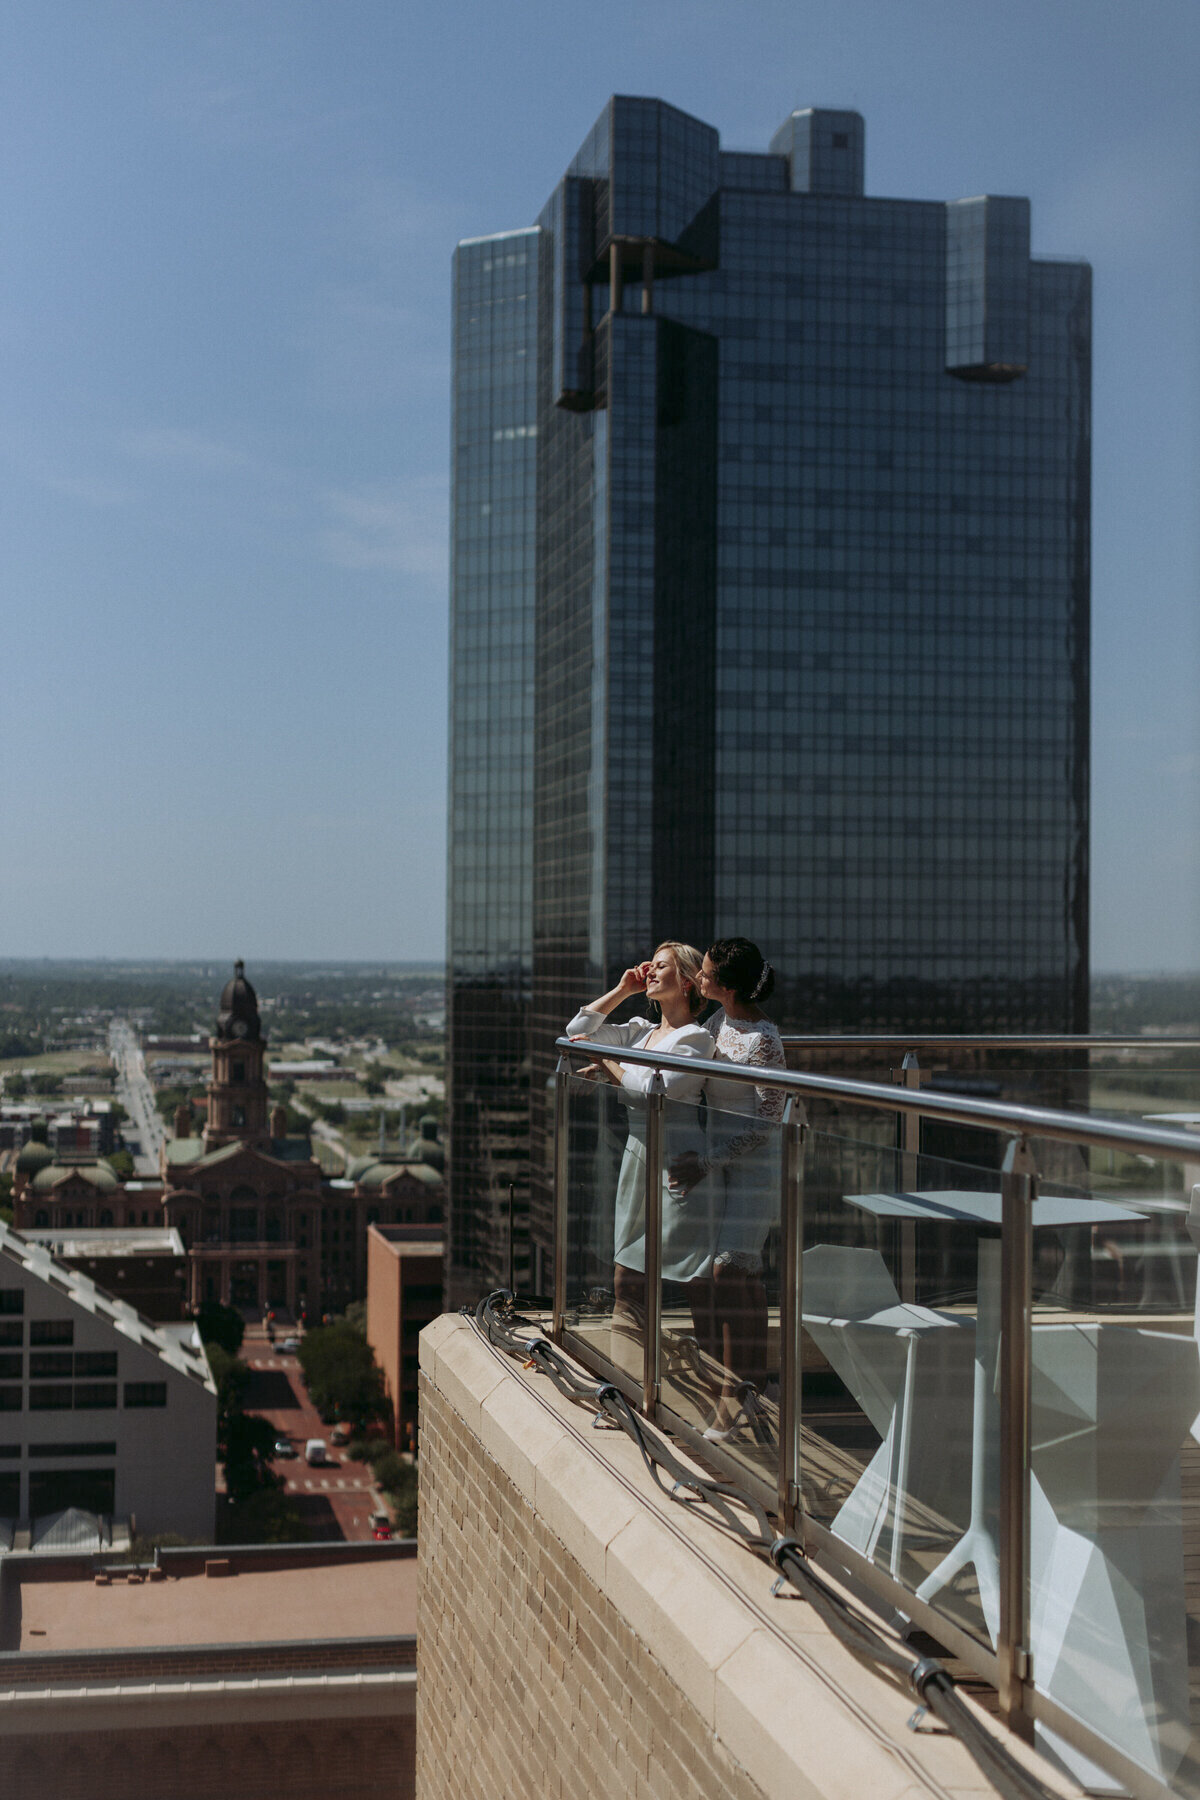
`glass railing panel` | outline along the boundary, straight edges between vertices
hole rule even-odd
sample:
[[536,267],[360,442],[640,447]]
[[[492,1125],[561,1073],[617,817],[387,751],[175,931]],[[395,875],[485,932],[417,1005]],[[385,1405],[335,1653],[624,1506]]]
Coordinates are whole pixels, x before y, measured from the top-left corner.
[[[1002,1102],[1184,1125],[1191,1119],[1200,1124],[1200,1051],[1152,1045],[1115,1051],[1101,1047],[997,1049],[917,1045],[920,1089],[927,1091]],[[816,1049],[787,1042],[788,1066],[798,1071],[892,1084],[902,1079],[902,1051],[896,1047],[838,1048],[835,1044]],[[887,1140],[886,1114],[872,1117],[839,1101],[817,1101],[812,1124],[833,1133],[882,1143]],[[933,1144],[926,1146],[932,1155],[942,1153]]]
[[725,1082],[721,1089],[722,1106],[667,1100],[664,1135],[667,1170],[663,1199],[663,1290],[661,1324],[660,1391],[663,1404],[712,1444],[725,1451],[774,1492],[777,1479],[780,1350],[779,1285],[782,1104],[769,1100],[762,1115],[756,1087]]
[[573,1075],[568,1080],[567,1237],[564,1329],[567,1346],[622,1373],[641,1388],[645,1326],[645,1160],[647,1107],[644,1097],[614,1085],[605,1073],[595,1080]]
[[893,1152],[816,1132],[810,1135],[804,1189],[802,1447],[804,1501],[813,1519],[983,1643],[992,1644],[998,1624],[998,1528],[999,1169],[943,1159]]
[[[1059,1242],[1068,1234],[1037,1228],[1038,1209],[1054,1205],[1052,1196],[1035,1208],[1035,1289],[1031,1357],[1030,1643],[1035,1687],[1176,1795],[1200,1796],[1200,1755],[1195,1734],[1200,1693],[1200,1367],[1196,1323],[1196,1260],[1200,1231],[1200,1188],[1185,1190],[1182,1165],[1152,1161],[1150,1175],[1124,1192],[1088,1195],[1092,1301]],[[1096,1771],[1061,1739],[1042,1737],[1086,1787],[1096,1784]]]

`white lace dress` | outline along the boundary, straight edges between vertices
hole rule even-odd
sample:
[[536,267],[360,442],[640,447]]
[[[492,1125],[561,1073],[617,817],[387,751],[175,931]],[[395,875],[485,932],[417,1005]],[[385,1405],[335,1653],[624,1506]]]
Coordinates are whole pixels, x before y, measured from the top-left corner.
[[[707,1086],[707,1148],[704,1160],[715,1183],[724,1187],[724,1207],[714,1255],[716,1267],[732,1264],[754,1274],[761,1270],[764,1241],[779,1212],[780,1137],[778,1128],[786,1100],[781,1090],[738,1082],[723,1082],[714,1077]],[[779,1031],[771,1021],[729,1019],[722,1010],[705,1024],[715,1040],[715,1060],[783,1070],[787,1063]]]
[[[667,1171],[672,1160],[687,1151],[702,1155],[706,1144],[698,1105],[705,1081],[702,1073],[694,1077],[681,1071],[662,1071],[668,1104],[664,1108],[662,1212],[662,1279],[684,1282],[710,1274],[718,1221],[714,1208],[720,1204],[715,1180],[705,1179],[683,1197],[669,1187]],[[628,1130],[613,1202],[613,1261],[637,1273],[645,1270],[646,1109],[641,1097],[648,1093],[654,1071],[647,1067],[625,1065],[621,1086],[628,1099]],[[603,1014],[581,1011],[569,1022],[565,1034],[594,1042],[602,1054],[605,1045],[638,1049],[657,1027],[653,1021],[640,1017],[624,1023],[610,1023]],[[677,1056],[712,1057],[712,1039],[706,1026],[689,1023],[665,1034],[654,1047]]]

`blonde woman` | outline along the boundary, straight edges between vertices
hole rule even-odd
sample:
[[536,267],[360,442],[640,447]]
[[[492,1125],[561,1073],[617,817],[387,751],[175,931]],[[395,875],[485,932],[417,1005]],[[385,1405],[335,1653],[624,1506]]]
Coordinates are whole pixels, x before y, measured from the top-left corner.
[[[690,945],[667,940],[656,948],[651,959],[626,970],[616,987],[587,1004],[567,1025],[567,1035],[603,1046],[664,1050],[672,1055],[708,1059],[713,1055],[713,1037],[695,1020],[706,1004],[699,991],[702,954]],[[662,1218],[662,1279],[687,1283],[710,1276],[719,1220],[712,1215],[713,1183],[702,1181],[684,1194],[668,1177],[665,1166],[681,1156],[702,1154],[706,1143],[697,1106],[704,1086],[704,1074],[662,1071],[668,1102],[665,1113]],[[628,1134],[617,1185],[614,1208],[614,1290],[619,1309],[640,1316],[645,1302],[645,1106],[638,1103],[648,1092],[655,1072],[648,1067],[610,1062],[600,1065],[630,1099]],[[659,1016],[638,1017],[621,1024],[609,1023],[607,1015],[634,995],[644,995]]]

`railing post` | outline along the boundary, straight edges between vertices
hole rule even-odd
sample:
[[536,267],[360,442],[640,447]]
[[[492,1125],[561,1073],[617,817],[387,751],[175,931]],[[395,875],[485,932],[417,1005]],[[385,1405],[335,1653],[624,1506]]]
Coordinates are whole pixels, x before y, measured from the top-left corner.
[[562,1344],[566,1296],[566,1272],[568,1220],[569,1144],[569,1094],[570,1064],[566,1054],[560,1054],[555,1071],[554,1170],[554,1246],[552,1335],[556,1343]]
[[[902,1151],[901,1188],[908,1193],[917,1187],[921,1121],[918,1113],[906,1111],[900,1115],[900,1146]],[[900,1268],[899,1288],[903,1301],[910,1303],[916,1301],[916,1231],[915,1220],[902,1219],[899,1226]],[[905,1053],[899,1077],[900,1084],[912,1089],[920,1089],[922,1074],[917,1053],[910,1050]]]
[[780,1303],[780,1369],[778,1499],[780,1516],[787,1530],[795,1531],[803,1506],[801,1434],[803,1319],[802,1305],[804,1224],[803,1218],[804,1148],[807,1126],[804,1105],[788,1095],[781,1125],[781,1189],[782,1261]]
[[1033,1680],[1030,1651],[1030,1484],[1032,1214],[1037,1192],[1037,1168],[1025,1137],[1011,1141],[1003,1162],[1000,1304],[1000,1468],[999,1541],[1000,1597],[998,1644],[1000,1714],[1010,1728],[1029,1742],[1033,1738],[1031,1699]]
[[645,1225],[645,1274],[646,1290],[643,1374],[643,1411],[653,1417],[660,1390],[662,1188],[665,1086],[661,1071],[655,1069],[647,1095]]

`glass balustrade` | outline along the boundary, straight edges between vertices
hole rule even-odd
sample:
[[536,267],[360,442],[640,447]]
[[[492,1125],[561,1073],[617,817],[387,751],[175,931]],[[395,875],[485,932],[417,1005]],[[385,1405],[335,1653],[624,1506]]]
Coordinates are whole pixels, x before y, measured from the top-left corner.
[[970,1118],[971,1096],[916,1130],[874,1090],[868,1101],[811,1089],[771,1093],[717,1071],[645,1097],[614,1085],[602,1066],[597,1080],[559,1073],[557,1150],[562,1341],[690,1446],[872,1587],[888,1617],[938,1638],[1006,1692],[1002,1669],[1018,1669],[1020,1708],[1035,1717],[1039,1741],[1085,1786],[1200,1794],[1200,1318],[1197,1314],[1200,1157],[1156,1152],[1153,1131],[1129,1116],[1124,1140],[1080,1108],[1078,1129],[1021,1137],[1038,1123],[1014,1111],[1006,1131]]
[[758,1117],[759,1095],[754,1085],[712,1084],[721,1105],[666,1101],[664,1142],[667,1166],[663,1213],[663,1295],[660,1323],[660,1396],[662,1405],[712,1447],[720,1447],[774,1496],[777,1477],[780,1391],[779,1268],[781,1241],[781,1135],[778,1117]]
[[574,1075],[569,1079],[567,1099],[567,1221],[566,1300],[569,1333],[579,1346],[600,1357],[607,1373],[624,1379],[631,1392],[642,1392],[646,1323],[645,1198],[648,1104],[645,1097],[614,1085],[602,1064],[598,1075],[589,1079]]

